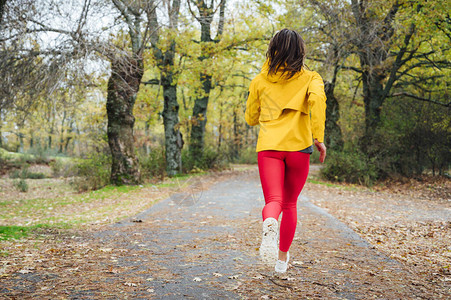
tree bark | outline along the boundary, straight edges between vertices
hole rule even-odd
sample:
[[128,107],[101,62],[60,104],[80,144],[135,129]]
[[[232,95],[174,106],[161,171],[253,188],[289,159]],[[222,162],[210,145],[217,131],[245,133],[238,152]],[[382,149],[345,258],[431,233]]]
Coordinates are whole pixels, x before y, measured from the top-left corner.
[[59,144],[59,148],[58,153],[63,153],[64,135],[65,127],[64,129],[65,123],[65,122],[67,114],[66,110],[63,111],[63,116],[61,122],[60,140]]
[[161,78],[163,89],[164,104],[163,119],[165,134],[165,146],[166,168],[168,176],[173,176],[182,172],[181,157],[181,150],[184,144],[182,136],[179,129],[179,117],[178,119],[179,105],[177,99],[177,85],[173,83],[173,78],[172,74],[163,74]]
[[210,90],[211,92],[211,75],[202,72],[200,75],[200,79],[202,82],[202,88],[203,96],[196,98],[193,109],[190,142],[190,148],[189,148],[191,157],[195,159],[195,160],[199,160],[202,156],[204,145],[204,139],[207,120],[207,112]]
[[[358,37],[354,42],[356,46],[360,62],[363,88],[363,98],[365,110],[365,136],[362,140],[362,150],[366,152],[381,121],[381,111],[383,103],[388,96],[396,77],[396,73],[402,65],[401,59],[407,49],[399,51],[395,62],[390,70],[387,66],[388,50],[393,42],[394,28],[392,24],[400,6],[399,2],[395,1],[383,21],[374,18],[372,13],[368,11],[367,2],[363,0],[352,0],[351,6],[358,30]],[[405,44],[406,48],[413,33],[412,28],[406,36]],[[378,30],[374,30],[373,26],[377,26]]]
[[130,184],[138,184],[140,181],[140,173],[137,159],[134,152],[134,135],[133,130],[135,119],[133,114],[133,110],[140,84],[144,71],[142,57],[135,55],[131,57],[127,56],[118,58],[111,61],[111,66],[112,72],[108,82],[107,92],[107,104],[106,104],[108,120],[107,132],[108,138],[108,143],[111,151],[112,157],[111,182],[117,185]]
[[0,0],[0,24],[1,24],[3,20],[4,10],[5,5],[7,1],[8,0]]
[[0,106],[0,148],[4,147],[3,146],[3,142],[2,127],[3,122],[2,121],[2,110]]
[[[151,41],[152,47],[157,64],[160,71],[160,79],[163,90],[164,105],[163,114],[163,118],[165,137],[165,147],[166,169],[168,176],[173,176],[182,172],[181,150],[184,143],[182,135],[179,129],[179,119],[178,114],[179,110],[179,106],[177,98],[177,83],[176,74],[174,70],[175,66],[176,41],[172,40],[169,48],[164,52],[160,49],[158,44],[159,40],[158,32],[156,29],[151,36]],[[177,30],[178,22],[178,17],[180,6],[180,0],[174,0],[168,9],[171,30]],[[153,28],[159,28],[156,11],[154,9],[149,16]]]
[[[190,144],[189,149],[191,158],[195,161],[200,160],[202,156],[205,142],[205,132],[207,120],[207,111],[210,93],[212,86],[212,75],[205,69],[199,73],[199,79],[202,84],[202,94],[195,99],[193,110],[191,127]],[[220,17],[218,25],[218,33],[214,41],[211,37],[211,25],[216,9],[213,8],[213,0],[209,8],[206,1],[199,1],[195,3],[199,11],[199,16],[195,18],[199,21],[201,28],[201,55],[198,60],[203,61],[211,57],[209,46],[210,43],[220,41],[224,26],[224,16],[226,0],[222,0],[220,3]],[[189,5],[191,0],[187,1]],[[193,15],[195,14],[191,11]]]
[[339,151],[343,149],[343,142],[341,129],[338,123],[340,116],[339,104],[334,94],[334,83],[325,82],[325,92],[327,100],[326,113],[325,136],[325,141],[328,148]]

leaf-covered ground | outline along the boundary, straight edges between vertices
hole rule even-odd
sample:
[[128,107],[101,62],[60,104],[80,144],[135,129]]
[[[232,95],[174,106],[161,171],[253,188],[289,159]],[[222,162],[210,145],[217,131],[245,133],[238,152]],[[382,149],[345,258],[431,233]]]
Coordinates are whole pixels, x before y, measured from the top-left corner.
[[450,297],[449,283],[450,245],[449,182],[439,186],[449,191],[440,199],[416,198],[406,192],[394,192],[387,189],[374,190],[346,185],[336,186],[308,182],[299,203],[299,226],[291,250],[291,265],[286,275],[278,277],[273,274],[272,267],[259,264],[258,248],[261,237],[261,209],[263,202],[257,171],[253,169],[243,172],[233,173],[192,181],[190,185],[171,193],[168,199],[157,203],[134,218],[110,225],[89,225],[76,229],[55,229],[41,228],[28,238],[17,241],[1,241],[0,266],[0,296],[7,299],[113,299],[117,298],[142,299],[317,299],[321,298],[334,299],[445,299]]

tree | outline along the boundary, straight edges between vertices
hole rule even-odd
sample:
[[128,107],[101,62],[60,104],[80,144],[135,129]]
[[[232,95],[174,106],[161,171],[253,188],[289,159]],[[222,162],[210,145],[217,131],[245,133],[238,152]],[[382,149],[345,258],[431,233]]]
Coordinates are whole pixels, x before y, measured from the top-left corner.
[[108,81],[107,90],[108,91],[106,104],[108,120],[107,130],[108,138],[108,142],[112,156],[112,162],[111,181],[115,184],[137,184],[140,180],[140,174],[137,159],[135,155],[133,130],[135,119],[133,113],[133,109],[141,81],[144,71],[144,67],[142,55],[143,49],[143,40],[141,34],[142,29],[141,8],[137,5],[128,1],[112,0],[113,4],[119,10],[127,25],[130,39],[130,50],[119,54],[112,53],[108,56],[111,63],[111,75]]
[[[53,90],[60,84],[61,70],[65,63],[64,55],[60,50],[51,51],[40,49],[36,37],[31,35],[40,31],[41,29],[33,27],[34,23],[29,21],[40,14],[33,1],[29,0],[7,1],[0,1],[0,80],[1,84],[0,95],[0,146],[2,146],[2,124],[7,112],[19,111],[24,114],[29,113],[38,103],[37,99],[42,100],[42,96]],[[48,60],[42,58],[42,53],[46,53]]]
[[[189,9],[191,13],[199,23],[201,27],[201,37],[200,41],[201,47],[201,53],[199,57],[200,62],[206,62],[213,55],[212,44],[220,42],[224,27],[226,0],[221,0],[215,8],[213,0],[208,4],[206,0],[188,0]],[[190,142],[190,155],[195,161],[199,160],[202,156],[204,145],[204,139],[207,120],[207,111],[210,93],[212,86],[212,74],[208,67],[204,66],[199,74],[199,78],[202,88],[201,94],[196,97],[193,109]],[[219,19],[217,33],[214,39],[211,35],[211,27],[214,16],[219,7]],[[191,4],[195,5],[198,11],[198,15],[191,9]]]
[[[332,80],[326,83],[329,99],[335,99],[333,91],[338,70],[353,71],[358,75],[358,83],[356,90],[361,82],[363,100],[365,111],[365,137],[362,141],[363,150],[367,151],[365,145],[371,144],[372,136],[380,124],[381,113],[384,102],[390,97],[409,95],[417,100],[434,102],[440,105],[449,106],[446,102],[424,97],[399,90],[407,87],[411,89],[418,82],[419,76],[414,70],[422,67],[421,81],[427,82],[444,76],[444,70],[451,66],[445,58],[449,53],[450,47],[435,37],[442,35],[437,29],[439,25],[447,35],[446,25],[450,15],[436,10],[435,6],[442,7],[444,11],[449,11],[447,1],[437,1],[433,4],[422,1],[381,0],[377,1],[358,0],[346,1],[326,1],[307,0],[303,4],[315,11],[321,18],[313,18],[300,25],[307,27],[306,32],[312,35],[311,39],[316,41],[311,59],[329,64],[334,73]],[[335,117],[332,113],[327,115],[335,121]],[[431,39],[431,32],[434,32],[434,39]],[[300,15],[306,11],[298,11]]]
[[[169,37],[166,43],[168,45],[165,50],[162,50],[159,37],[160,31],[159,29],[153,31],[151,37],[151,46],[153,51],[157,66],[160,71],[160,80],[163,90],[164,106],[163,113],[163,117],[165,137],[165,143],[166,171],[169,176],[176,175],[182,171],[181,151],[184,142],[179,127],[179,105],[177,99],[177,73],[175,64],[176,46],[175,34],[177,31],[180,6],[180,0],[174,0],[165,3],[167,7],[169,19],[168,33]],[[154,9],[149,16],[153,28],[160,28],[156,12]]]
[[[362,75],[363,97],[365,108],[365,136],[370,139],[380,123],[380,116],[383,103],[391,94],[396,82],[404,76],[412,74],[413,70],[420,67],[425,68],[449,68],[451,64],[442,58],[432,57],[436,52],[449,51],[449,47],[425,50],[421,46],[430,38],[429,34],[420,34],[419,28],[421,24],[415,21],[417,15],[427,15],[429,11],[428,7],[423,7],[422,1],[413,1],[406,3],[399,1],[382,1],[386,10],[380,10],[380,3],[363,0],[351,0],[351,8],[354,19],[352,24],[355,29],[354,34],[356,35],[352,42],[360,63],[360,67],[357,71]],[[400,15],[403,8],[405,17],[409,17],[413,20],[405,22],[406,30],[400,30],[395,27],[396,18]],[[413,3],[414,10],[408,10]]]
[[[36,89],[40,91],[50,87],[49,80],[57,79],[57,84],[63,85],[65,75],[70,63],[72,67],[80,67],[78,74],[84,74],[83,66],[85,62],[99,58],[109,60],[111,67],[111,73],[107,86],[107,101],[106,105],[108,120],[107,131],[109,144],[112,156],[112,164],[111,181],[116,184],[137,184],[140,180],[138,162],[135,155],[133,131],[134,122],[133,109],[144,71],[143,52],[151,30],[144,16],[155,8],[152,1],[111,0],[111,2],[84,0],[82,7],[73,7],[79,3],[60,2],[55,8],[53,1],[48,2],[43,0],[38,2],[29,2],[30,8],[39,13],[20,13],[22,7],[11,7],[11,16],[17,18],[7,23],[10,34],[5,39],[9,41],[10,47],[15,46],[14,51],[5,50],[0,53],[6,58],[1,60],[3,72],[3,65],[15,70],[9,77],[18,85],[7,85],[13,87],[18,86],[20,91]],[[50,32],[57,35],[54,41],[55,46],[44,48],[38,43],[34,43],[35,47],[26,51],[16,45],[21,38],[36,35],[42,32]],[[20,66],[25,61],[24,58],[37,59],[45,68],[37,68],[36,74],[47,72],[42,78],[35,77],[41,81],[30,81],[41,83],[30,88],[20,84],[24,79],[26,83],[30,82],[29,77],[23,75]],[[109,28],[97,29],[90,19],[104,10],[109,12],[112,8],[117,9],[124,22],[118,26],[114,24]],[[114,43],[107,35],[117,28],[119,36],[124,28],[128,30],[128,39],[124,37],[121,41]],[[0,99],[13,99],[9,101],[18,102],[13,98],[19,91],[11,90],[7,96]],[[66,16],[74,16],[69,22],[72,26],[58,22]],[[78,19],[72,12],[63,11],[69,9],[71,6],[80,12]],[[56,15],[60,19],[50,18],[46,13],[50,10],[54,10]],[[25,26],[11,26],[21,21],[25,22]],[[60,71],[59,76],[50,76]],[[31,67],[40,66],[32,62]],[[13,59],[7,59],[9,54]],[[48,66],[47,58],[51,62]],[[95,34],[94,30],[101,31]]]

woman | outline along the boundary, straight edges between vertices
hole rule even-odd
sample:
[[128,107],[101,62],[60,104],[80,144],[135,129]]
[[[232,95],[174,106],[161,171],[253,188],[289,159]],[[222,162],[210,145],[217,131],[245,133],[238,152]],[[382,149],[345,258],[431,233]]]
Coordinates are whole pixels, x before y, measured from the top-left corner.
[[[323,142],[324,138],[326,100],[322,78],[318,73],[305,69],[304,65],[305,53],[305,45],[300,35],[295,31],[284,29],[276,33],[271,40],[266,55],[267,59],[260,73],[252,81],[250,85],[245,114],[246,122],[252,126],[260,124],[260,128],[257,145],[259,173],[266,204],[263,209],[263,234],[260,252],[263,261],[269,263],[275,263],[275,271],[281,273],[287,272],[289,258],[289,249],[293,240],[297,223],[297,200],[308,176],[310,155],[313,151],[313,142],[320,153],[320,162],[324,161],[326,154],[326,148]],[[279,239],[278,219],[282,212]]]

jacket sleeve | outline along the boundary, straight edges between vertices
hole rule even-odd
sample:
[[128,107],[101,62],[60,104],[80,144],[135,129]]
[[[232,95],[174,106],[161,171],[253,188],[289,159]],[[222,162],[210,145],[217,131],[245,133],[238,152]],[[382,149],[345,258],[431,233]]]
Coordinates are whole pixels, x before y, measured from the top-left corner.
[[250,85],[249,90],[249,94],[247,99],[245,115],[245,119],[247,123],[251,126],[255,126],[255,125],[259,124],[259,120],[261,108],[260,105],[260,101],[256,87],[255,81],[253,80]]
[[326,115],[326,97],[324,89],[324,84],[321,76],[317,73],[315,71],[313,77],[309,85],[308,92],[308,102],[311,113],[311,121],[313,138],[318,140],[320,142],[324,142],[324,135]]

